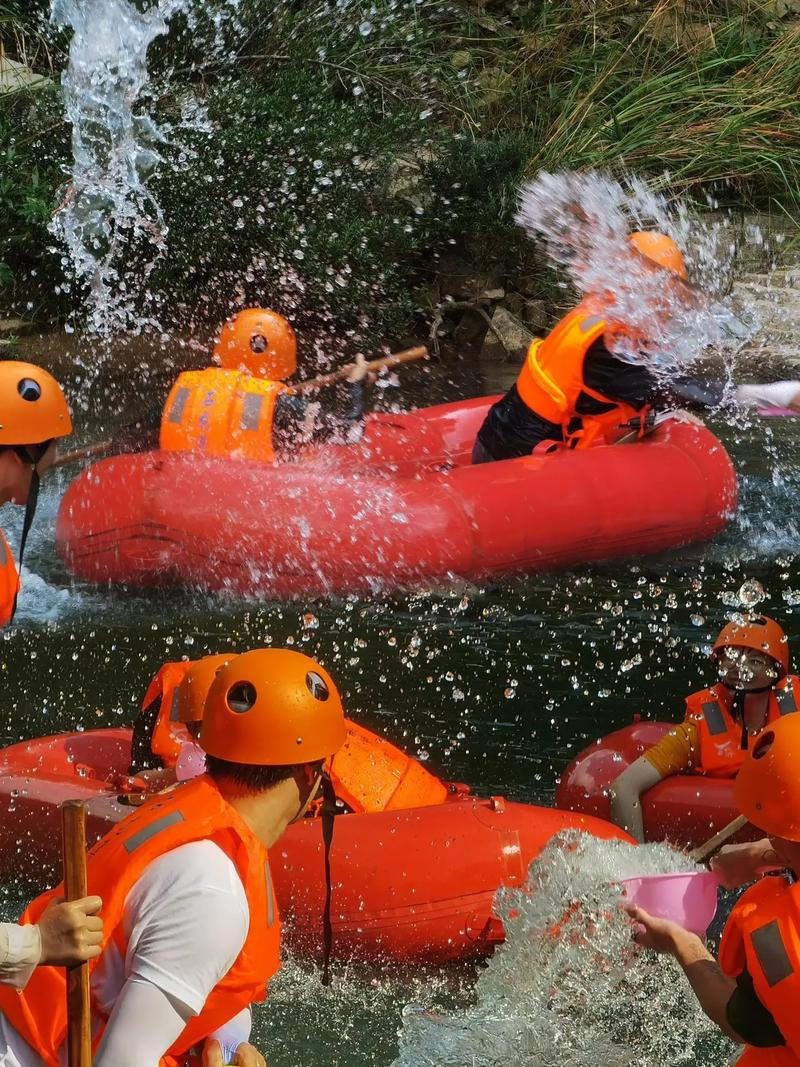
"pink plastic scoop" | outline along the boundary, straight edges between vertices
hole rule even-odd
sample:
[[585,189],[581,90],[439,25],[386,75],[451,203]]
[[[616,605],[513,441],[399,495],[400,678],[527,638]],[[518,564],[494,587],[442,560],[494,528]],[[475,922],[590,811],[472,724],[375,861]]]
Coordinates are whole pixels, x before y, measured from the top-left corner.
[[633,878],[620,881],[629,901],[654,916],[671,920],[702,937],[706,932],[716,913],[718,902],[717,891],[721,881],[713,870],[700,872],[678,873]]

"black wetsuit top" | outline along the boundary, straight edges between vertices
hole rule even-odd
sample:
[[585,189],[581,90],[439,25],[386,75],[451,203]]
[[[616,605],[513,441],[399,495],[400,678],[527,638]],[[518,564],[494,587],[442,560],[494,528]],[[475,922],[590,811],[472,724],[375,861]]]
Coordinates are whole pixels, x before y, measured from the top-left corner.
[[[590,347],[584,359],[583,372],[585,384],[590,389],[608,398],[613,403],[605,403],[584,392],[579,394],[576,404],[577,416],[591,416],[608,412],[619,402],[638,409],[661,402],[679,402],[682,406],[704,408],[718,405],[723,398],[724,386],[686,378],[671,381],[668,387],[645,366],[622,361],[609,352],[601,338]],[[529,455],[537,444],[544,440],[564,440],[562,427],[539,416],[526,405],[514,384],[505,395],[493,405],[478,433],[475,461],[499,460]],[[575,418],[569,428],[571,432],[580,428],[581,418]]]

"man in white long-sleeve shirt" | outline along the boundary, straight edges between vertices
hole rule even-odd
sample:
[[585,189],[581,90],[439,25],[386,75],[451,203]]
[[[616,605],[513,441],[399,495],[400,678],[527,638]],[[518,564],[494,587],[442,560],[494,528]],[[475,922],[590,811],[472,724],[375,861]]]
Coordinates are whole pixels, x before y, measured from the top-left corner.
[[[267,982],[280,966],[280,926],[267,855],[288,824],[303,817],[321,786],[324,762],[344,744],[346,728],[340,697],[330,676],[310,658],[292,650],[260,649],[237,656],[219,670],[208,695],[200,742],[207,754],[208,774],[150,799],[109,833],[88,855],[88,886],[104,899],[105,942],[92,971],[93,1028],[98,1043],[94,1067],[215,1067],[232,1062],[244,1067],[265,1067],[264,1058],[249,1043],[250,1003],[263,999]],[[54,968],[39,968],[22,994],[0,989],[0,1067],[59,1067],[63,1063],[66,1022],[64,974]],[[22,922],[38,922],[49,902],[47,894],[30,904]]]

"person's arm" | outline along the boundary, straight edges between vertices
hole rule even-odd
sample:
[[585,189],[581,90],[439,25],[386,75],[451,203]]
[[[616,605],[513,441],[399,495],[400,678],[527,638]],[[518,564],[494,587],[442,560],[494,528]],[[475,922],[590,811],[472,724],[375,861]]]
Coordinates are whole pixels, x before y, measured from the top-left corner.
[[643,947],[672,955],[684,971],[703,1011],[726,1035],[739,1044],[743,1044],[744,1040],[732,1027],[727,1016],[728,1005],[736,989],[736,981],[725,974],[698,936],[684,929],[674,922],[652,916],[641,908],[631,907],[626,909],[633,920],[641,926],[634,935],[634,940]]
[[761,871],[767,868],[782,866],[768,838],[757,841],[724,846],[710,862],[710,869],[719,875],[722,885],[727,889],[735,889],[755,880]]
[[95,1067],[159,1067],[163,1056],[181,1034],[193,1012],[177,998],[171,997],[157,986],[132,974],[127,979],[115,1003],[94,1061]]
[[237,1067],[267,1067],[265,1058],[249,1041],[252,1024],[252,1013],[248,1007],[210,1036],[205,1042],[203,1052],[202,1067],[224,1067],[231,1063]]
[[610,798],[610,815],[613,822],[641,843],[645,841],[641,796],[661,780],[664,775],[643,755],[626,768],[613,783],[609,790]]
[[9,923],[0,923],[0,982],[10,985],[18,989],[24,988],[41,958],[41,940],[38,926],[32,924],[20,925]]
[[70,966],[98,957],[102,938],[102,921],[98,916],[102,903],[101,898],[93,896],[67,903],[60,900],[53,900],[43,912],[38,924],[24,924],[0,923],[0,981],[23,990],[37,965]]

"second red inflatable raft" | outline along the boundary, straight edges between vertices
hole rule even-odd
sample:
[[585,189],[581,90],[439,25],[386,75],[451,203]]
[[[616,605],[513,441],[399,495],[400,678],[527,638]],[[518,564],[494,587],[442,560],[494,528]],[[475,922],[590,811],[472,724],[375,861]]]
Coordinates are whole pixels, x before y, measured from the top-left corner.
[[607,445],[472,466],[470,456],[476,433],[495,398],[489,397],[397,415],[370,415],[359,445],[329,447],[304,457],[303,462],[262,465],[192,454],[156,452],[119,456],[92,465],[68,488],[57,519],[57,546],[71,571],[84,580],[138,585],[183,584],[216,590],[289,596],[371,591],[460,578],[475,580],[499,573],[551,569],[616,557],[650,553],[709,538],[722,530],[736,506],[736,479],[728,454],[707,428],[668,420],[642,441],[626,445]]

